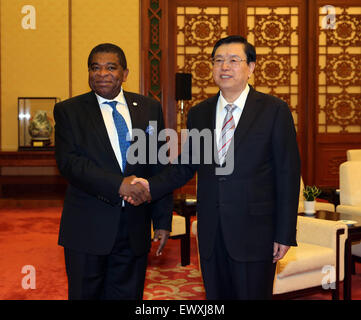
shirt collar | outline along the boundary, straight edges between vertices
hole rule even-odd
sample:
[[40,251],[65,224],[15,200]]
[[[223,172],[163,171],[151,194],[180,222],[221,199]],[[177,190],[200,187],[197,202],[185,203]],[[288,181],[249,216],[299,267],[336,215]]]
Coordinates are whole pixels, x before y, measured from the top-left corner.
[[[243,109],[246,99],[250,89],[248,83],[245,88],[241,93],[239,96],[232,104],[236,105],[237,108]],[[221,90],[220,92],[220,98],[219,96],[220,102],[220,110],[222,111],[228,103],[229,104],[222,94]]]
[[113,99],[109,100],[102,97],[96,93],[95,94],[97,99],[100,106],[103,106],[105,102],[112,101],[116,101],[121,104],[123,105],[127,105],[126,102],[123,91],[122,87],[118,95]]

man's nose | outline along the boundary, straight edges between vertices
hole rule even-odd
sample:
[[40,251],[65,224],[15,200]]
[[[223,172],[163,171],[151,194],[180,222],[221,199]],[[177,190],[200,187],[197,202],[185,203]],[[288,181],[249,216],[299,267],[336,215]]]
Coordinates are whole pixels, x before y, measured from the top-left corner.
[[100,68],[98,72],[99,75],[102,76],[106,76],[109,72],[107,68],[103,67],[104,68]]
[[224,69],[229,69],[230,67],[230,61],[228,60],[224,60],[221,66],[223,70]]

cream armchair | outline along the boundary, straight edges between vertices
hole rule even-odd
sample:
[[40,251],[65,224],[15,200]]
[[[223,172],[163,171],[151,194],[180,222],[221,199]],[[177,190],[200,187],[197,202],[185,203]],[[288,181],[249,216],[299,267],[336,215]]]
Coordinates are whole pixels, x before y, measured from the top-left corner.
[[361,149],[348,149],[346,153],[347,157],[347,161],[361,161]]
[[[273,293],[276,299],[291,297],[316,289],[329,289],[334,299],[338,299],[339,295],[339,282],[343,280],[344,276],[344,253],[345,241],[347,237],[347,227],[344,223],[337,221],[330,221],[308,217],[298,216],[297,229],[297,238],[298,246],[290,248],[284,258],[277,263]],[[334,286],[336,288],[331,290]]]
[[[318,290],[322,289],[324,284],[325,291],[329,287],[334,299],[338,299],[339,295],[339,282],[343,280],[344,276],[344,253],[345,243],[347,236],[347,228],[346,224],[336,221],[330,221],[308,217],[298,216],[297,227],[297,238],[298,246],[290,248],[285,257],[277,263],[273,292],[274,298],[279,299],[296,296],[311,290]],[[192,222],[192,233],[197,237],[197,221]],[[334,285],[336,289],[331,289]]]
[[357,214],[361,216],[361,161],[348,161],[341,164],[339,172],[340,182],[340,205],[336,207],[337,212],[344,213]]
[[[334,204],[326,202],[316,201],[315,206],[315,210],[322,210],[335,212],[335,208]],[[304,185],[302,177],[301,176],[300,187],[299,204],[298,208],[298,212],[304,212],[304,200],[303,193]]]
[[[351,160],[353,161],[348,161],[341,164],[339,173],[340,181],[340,205],[337,206],[336,211],[342,213],[360,215],[361,217],[361,161],[355,161]],[[361,257],[361,243],[352,245],[352,254],[355,256]],[[347,150],[350,151],[359,151],[357,150]]]

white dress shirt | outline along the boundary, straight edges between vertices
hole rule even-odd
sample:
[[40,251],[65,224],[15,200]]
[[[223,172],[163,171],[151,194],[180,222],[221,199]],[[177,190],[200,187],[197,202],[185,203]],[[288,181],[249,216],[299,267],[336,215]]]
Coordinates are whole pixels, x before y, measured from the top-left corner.
[[123,93],[123,89],[122,88],[117,97],[111,100],[106,99],[96,94],[95,94],[97,98],[103,118],[107,131],[112,147],[118,162],[121,169],[122,167],[122,158],[120,150],[118,136],[116,128],[114,122],[112,113],[113,111],[112,107],[104,102],[111,101],[117,101],[117,105],[116,107],[118,111],[123,117],[128,127],[129,132],[131,138],[132,128],[132,124],[130,115],[128,107]]
[[[232,103],[227,102],[223,96],[221,91],[217,103],[216,112],[216,126],[215,126],[217,142],[218,150],[221,148],[221,132],[223,124],[224,119],[227,113],[227,111],[225,108],[226,105]],[[236,129],[240,118],[242,114],[247,97],[250,89],[248,83],[245,88],[240,95],[232,104],[237,105],[233,112],[233,116],[235,124],[235,129]]]

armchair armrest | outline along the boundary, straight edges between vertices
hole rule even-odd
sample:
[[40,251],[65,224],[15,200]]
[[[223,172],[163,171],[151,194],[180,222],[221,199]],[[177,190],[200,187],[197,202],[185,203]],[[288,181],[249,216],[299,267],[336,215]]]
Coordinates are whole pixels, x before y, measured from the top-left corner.
[[[329,280],[335,283],[338,290],[340,281],[344,278],[344,248],[348,229],[345,223],[338,221],[325,220],[308,217],[298,216],[297,227],[297,235],[298,247],[291,247],[283,259],[277,262],[277,266],[273,292],[277,295],[286,293],[297,292],[301,292],[305,289],[320,288],[325,275],[323,271],[325,266],[331,266],[335,267],[335,277]],[[338,292],[333,296],[338,297]]]
[[347,227],[344,223],[337,221],[333,221],[311,218],[313,217],[308,217],[298,216],[297,229],[297,241],[321,246],[331,248],[336,251],[336,244],[337,230],[344,229],[345,234],[341,235],[346,239],[347,235]]
[[353,214],[360,215],[361,217],[361,206],[356,206],[342,205],[338,205],[336,209],[337,212],[349,214]]

